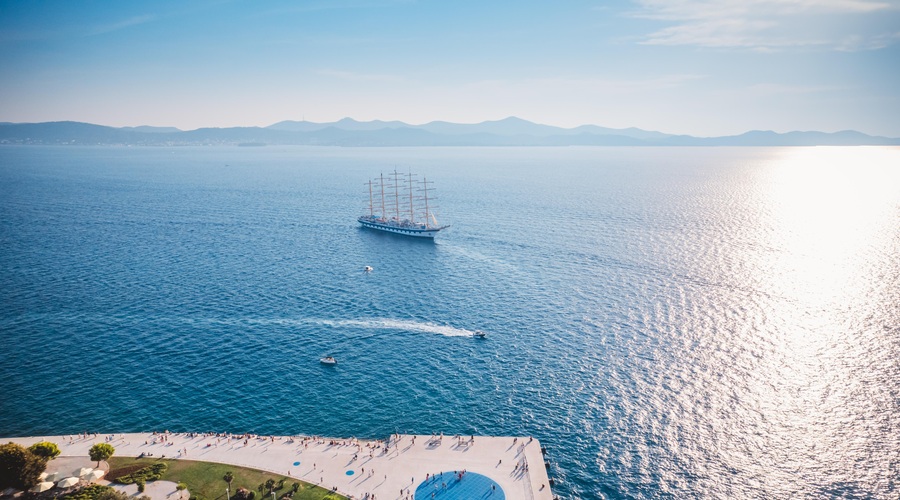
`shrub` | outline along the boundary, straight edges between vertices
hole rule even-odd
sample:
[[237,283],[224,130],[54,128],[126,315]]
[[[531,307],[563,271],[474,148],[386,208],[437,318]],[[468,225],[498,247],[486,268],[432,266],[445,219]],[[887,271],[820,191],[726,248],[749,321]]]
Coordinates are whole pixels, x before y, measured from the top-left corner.
[[160,479],[167,470],[168,466],[162,461],[140,469],[127,475],[114,478],[113,481],[122,484],[131,484],[141,480],[145,482],[148,481],[152,481]]
[[[118,491],[110,487],[108,490],[101,493],[93,500],[133,500],[126,493]],[[150,497],[148,497],[144,496],[140,499],[146,499]]]
[[137,485],[138,492],[142,492],[141,493],[145,491],[145,482],[143,479],[139,479],[136,481]]
[[107,486],[96,484],[79,489],[61,497],[61,500],[130,500],[126,494],[119,492],[112,488]]
[[46,459],[31,452],[20,445],[11,442],[5,445],[0,446],[0,489],[11,487],[18,489],[26,490],[36,485],[40,481],[39,477],[46,467]]

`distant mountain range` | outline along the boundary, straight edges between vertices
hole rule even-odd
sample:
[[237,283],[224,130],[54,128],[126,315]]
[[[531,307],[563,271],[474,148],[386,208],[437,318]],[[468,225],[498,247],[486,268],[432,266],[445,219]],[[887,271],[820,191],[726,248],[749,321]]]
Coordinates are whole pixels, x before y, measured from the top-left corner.
[[804,132],[777,133],[769,131],[753,131],[734,136],[702,137],[668,134],[634,128],[614,129],[592,125],[564,128],[538,124],[510,116],[503,120],[464,124],[436,121],[421,125],[412,125],[397,121],[375,121],[361,122],[348,118],[329,123],[318,123],[303,121],[284,121],[265,127],[204,128],[186,131],[171,127],[154,127],[146,126],[117,128],[78,122],[0,123],[0,144],[87,145],[139,145],[143,146],[218,145],[262,146],[269,145],[371,146],[803,146],[826,145],[900,145],[900,138],[871,136],[851,130],[832,133]]

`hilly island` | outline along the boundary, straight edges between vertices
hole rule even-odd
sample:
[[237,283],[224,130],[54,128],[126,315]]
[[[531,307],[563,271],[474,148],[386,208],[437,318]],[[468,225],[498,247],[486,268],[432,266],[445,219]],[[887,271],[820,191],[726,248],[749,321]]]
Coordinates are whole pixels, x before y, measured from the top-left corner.
[[835,132],[801,131],[778,133],[771,131],[751,131],[738,135],[714,137],[700,137],[670,134],[633,128],[615,129],[592,125],[564,128],[540,124],[514,117],[472,124],[435,121],[420,125],[413,125],[398,121],[358,121],[348,118],[333,122],[284,121],[265,127],[202,128],[185,131],[172,127],[114,127],[71,121],[35,123],[0,123],[0,144],[177,146],[182,145],[238,145],[245,146],[290,145],[365,147],[394,146],[748,146],[811,146],[900,145],[900,138],[873,136],[851,130]]

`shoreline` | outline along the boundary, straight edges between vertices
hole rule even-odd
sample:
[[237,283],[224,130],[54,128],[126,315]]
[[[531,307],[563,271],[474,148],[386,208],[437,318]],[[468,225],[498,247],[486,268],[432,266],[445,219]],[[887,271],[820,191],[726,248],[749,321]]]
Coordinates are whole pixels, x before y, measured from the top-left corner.
[[252,468],[287,476],[331,489],[350,498],[360,499],[373,494],[380,499],[404,498],[407,490],[413,495],[426,478],[448,471],[466,471],[486,476],[501,488],[507,499],[553,500],[539,441],[531,437],[513,437],[418,435],[395,434],[384,440],[368,440],[299,435],[289,436],[262,436],[253,434],[203,433],[173,433],[161,432],[14,437],[0,438],[1,443],[13,442],[27,447],[37,442],[48,441],[56,443],[61,451],[60,457],[87,457],[89,448],[96,443],[108,443],[115,447],[115,457],[132,457],[147,456],[163,459],[204,461]]

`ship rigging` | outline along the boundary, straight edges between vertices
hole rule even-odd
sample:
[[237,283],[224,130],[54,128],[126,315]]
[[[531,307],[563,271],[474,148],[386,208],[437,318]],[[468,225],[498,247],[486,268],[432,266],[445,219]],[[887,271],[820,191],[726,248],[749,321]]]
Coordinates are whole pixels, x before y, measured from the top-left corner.
[[428,186],[434,182],[424,178],[418,182],[413,173],[401,174],[396,169],[386,177],[382,174],[376,179],[371,179],[367,182],[369,198],[368,214],[358,217],[358,222],[368,228],[414,237],[433,238],[439,232],[450,225],[440,225],[434,213],[434,197],[429,194],[435,188]]

